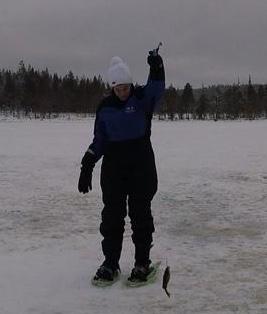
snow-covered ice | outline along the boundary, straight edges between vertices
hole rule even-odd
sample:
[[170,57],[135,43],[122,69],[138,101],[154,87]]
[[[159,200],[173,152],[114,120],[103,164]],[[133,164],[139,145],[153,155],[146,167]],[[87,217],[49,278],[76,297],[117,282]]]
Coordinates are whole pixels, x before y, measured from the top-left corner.
[[102,205],[99,183],[100,161],[95,168],[93,182],[93,191],[86,195],[78,194],[77,187],[80,160],[84,151],[92,138],[93,120],[74,120],[32,121],[26,120],[0,121],[0,314],[123,314],[170,313],[189,314],[193,313],[210,314],[246,313],[267,314],[267,184],[267,121],[234,121],[230,122],[196,121],[170,122],[154,121],[152,139],[157,161],[159,180],[159,190],[153,202],[153,210],[156,228],[152,253],[152,260],[162,260],[161,276],[167,260],[171,269],[170,300],[161,288],[161,278],[153,285],[136,289],[124,288],[122,282],[131,270],[134,250],[131,240],[130,224],[127,220],[121,264],[122,280],[111,287],[102,290],[91,286],[90,279],[98,266],[102,262],[101,237],[98,230]]

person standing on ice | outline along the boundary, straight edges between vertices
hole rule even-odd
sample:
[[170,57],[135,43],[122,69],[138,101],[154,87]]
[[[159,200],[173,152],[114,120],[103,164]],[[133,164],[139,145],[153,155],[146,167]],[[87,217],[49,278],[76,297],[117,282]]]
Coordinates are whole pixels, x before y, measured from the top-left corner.
[[158,48],[149,53],[147,60],[150,68],[147,85],[134,88],[131,73],[127,64],[119,57],[112,57],[107,75],[109,84],[112,88],[110,96],[104,98],[97,109],[94,130],[94,137],[92,142],[81,161],[81,171],[78,186],[79,192],[86,193],[92,189],[92,173],[96,162],[103,156],[101,171],[101,180],[102,197],[104,205],[100,227],[100,232],[103,236],[102,249],[105,258],[103,264],[99,267],[93,280],[113,283],[120,272],[119,262],[122,248],[125,219],[128,205],[128,213],[131,221],[132,239],[135,246],[135,262],[129,281],[144,281],[151,270],[150,250],[152,246],[152,235],[155,230],[151,210],[151,202],[157,190],[157,175],[154,155],[150,139],[151,133],[151,124],[152,116],[157,104],[164,93],[165,85],[165,75],[163,62],[161,57],[158,53]]

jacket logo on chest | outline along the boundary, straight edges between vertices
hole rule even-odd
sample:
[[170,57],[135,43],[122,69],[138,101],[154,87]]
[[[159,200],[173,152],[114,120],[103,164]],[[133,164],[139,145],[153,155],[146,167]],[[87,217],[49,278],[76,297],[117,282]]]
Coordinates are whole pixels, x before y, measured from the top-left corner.
[[133,106],[127,106],[125,109],[125,113],[134,113],[136,110],[137,109]]

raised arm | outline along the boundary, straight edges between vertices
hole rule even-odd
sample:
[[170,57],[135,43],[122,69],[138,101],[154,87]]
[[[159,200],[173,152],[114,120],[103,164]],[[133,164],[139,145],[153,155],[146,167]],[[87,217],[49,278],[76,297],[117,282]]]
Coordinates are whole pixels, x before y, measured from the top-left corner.
[[165,88],[165,73],[163,61],[161,56],[153,51],[149,55],[147,58],[147,63],[149,64],[150,68],[147,84],[142,88],[143,98],[143,102],[145,110],[149,112],[153,113],[157,107],[159,101],[163,95]]

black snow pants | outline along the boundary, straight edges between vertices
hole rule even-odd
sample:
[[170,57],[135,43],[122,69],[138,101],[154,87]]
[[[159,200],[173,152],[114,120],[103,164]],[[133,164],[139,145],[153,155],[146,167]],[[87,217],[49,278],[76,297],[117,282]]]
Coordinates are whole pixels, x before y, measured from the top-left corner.
[[102,246],[103,253],[105,257],[104,265],[115,268],[119,266],[119,260],[121,254],[125,222],[124,220],[127,214],[127,204],[128,206],[128,213],[131,221],[132,235],[132,239],[135,246],[135,265],[143,265],[150,262],[149,256],[152,243],[152,234],[155,230],[151,210],[151,202],[157,190],[157,175],[153,150],[149,139],[134,140],[121,143],[113,143],[109,148],[103,159],[101,171],[101,184],[104,207],[102,213],[102,221],[100,227],[100,231],[103,237]]

